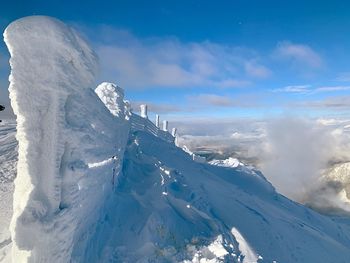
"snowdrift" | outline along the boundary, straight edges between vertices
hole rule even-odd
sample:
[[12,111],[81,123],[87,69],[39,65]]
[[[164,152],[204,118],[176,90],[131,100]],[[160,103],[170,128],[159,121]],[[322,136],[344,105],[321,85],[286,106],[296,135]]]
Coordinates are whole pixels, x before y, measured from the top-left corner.
[[[103,83],[94,90],[94,81],[97,64],[96,56],[86,43],[70,28],[54,18],[35,16],[14,21],[6,30],[4,36],[11,55],[10,97],[17,119],[18,160],[13,199],[13,207],[3,207],[12,217],[9,232],[2,228],[0,248],[0,261],[25,262],[271,262],[348,262],[350,255],[350,229],[347,221],[323,216],[278,194],[260,172],[248,167],[236,160],[218,161],[211,164],[194,162],[193,156],[175,146],[173,137],[164,131],[160,132],[149,120],[130,112],[129,102],[124,101],[124,91],[112,83]],[[16,144],[12,144],[14,133],[1,132],[5,129],[0,129],[0,140],[10,147],[0,149],[5,155],[8,170],[5,177],[9,178],[7,194],[11,192],[12,181],[16,173],[14,167],[17,157]],[[12,255],[7,254],[12,244]]]

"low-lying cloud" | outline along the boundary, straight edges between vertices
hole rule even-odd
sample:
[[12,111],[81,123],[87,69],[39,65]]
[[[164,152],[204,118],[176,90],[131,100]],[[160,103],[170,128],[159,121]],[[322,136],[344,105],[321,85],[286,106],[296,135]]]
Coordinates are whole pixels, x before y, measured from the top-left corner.
[[[320,209],[323,202],[318,201],[328,197],[332,202],[327,204],[336,209],[343,207],[343,203],[335,197],[340,188],[334,188],[335,183],[328,180],[321,179],[324,173],[335,164],[350,162],[350,129],[346,128],[350,125],[350,120],[332,119],[310,119],[288,115],[266,119],[262,121],[238,119],[234,120],[218,121],[213,120],[209,121],[183,123],[174,123],[179,129],[181,136],[180,143],[189,146],[191,150],[206,150],[212,153],[209,158],[226,158],[230,156],[237,157],[246,163],[258,167],[279,192],[294,200],[305,203]],[[340,187],[350,187],[340,184]]]
[[335,150],[336,142],[330,131],[327,127],[306,119],[291,117],[284,117],[272,120],[267,124],[266,131],[265,153],[262,157],[261,162],[261,168],[263,172],[280,192],[294,199],[300,201],[317,182],[322,170],[328,167],[329,163],[337,154]]

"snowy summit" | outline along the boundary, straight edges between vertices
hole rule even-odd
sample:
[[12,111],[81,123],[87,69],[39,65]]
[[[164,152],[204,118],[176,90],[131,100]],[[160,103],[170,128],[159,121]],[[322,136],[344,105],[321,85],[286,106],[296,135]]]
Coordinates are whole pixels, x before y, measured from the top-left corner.
[[[3,35],[11,56],[10,95],[11,103],[17,118],[17,123],[5,122],[0,124],[1,160],[0,216],[3,223],[0,234],[0,262],[220,262],[277,262],[281,263],[310,262],[348,263],[350,258],[350,227],[347,221],[325,216],[290,200],[279,194],[260,172],[244,165],[236,159],[208,163],[176,146],[174,136],[167,129],[167,124],[162,128],[148,120],[147,107],[143,106],[142,116],[131,111],[129,102],[124,100],[124,91],[115,84],[105,82],[95,87],[94,83],[98,66],[96,55],[86,42],[72,29],[57,19],[41,16],[34,16],[20,19],[10,24]],[[3,202],[3,197],[13,203],[13,207],[7,202]]]

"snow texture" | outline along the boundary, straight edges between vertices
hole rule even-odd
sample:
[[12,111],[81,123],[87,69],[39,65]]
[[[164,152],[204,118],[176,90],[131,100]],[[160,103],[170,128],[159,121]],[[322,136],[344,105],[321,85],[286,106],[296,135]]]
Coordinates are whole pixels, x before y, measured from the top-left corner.
[[[68,262],[78,243],[89,234],[88,229],[92,229],[99,216],[99,209],[111,191],[112,169],[120,167],[128,132],[128,126],[124,119],[118,119],[110,113],[93,91],[92,87],[97,67],[97,60],[95,54],[83,40],[71,29],[56,19],[40,16],[33,16],[20,19],[10,24],[3,35],[11,55],[10,96],[12,106],[17,117],[18,162],[13,205],[13,215],[10,228],[13,243],[12,248],[12,258],[19,262]],[[98,162],[118,155],[118,161],[89,169],[88,163]]]
[[[317,213],[280,195],[261,173],[234,160],[218,161],[211,164],[194,162],[193,154],[176,147],[173,136],[167,132],[162,131],[146,118],[130,113],[128,103],[123,100],[123,91],[112,83],[102,83],[94,92],[93,83],[97,64],[95,55],[85,42],[70,28],[53,18],[36,16],[21,19],[14,22],[6,29],[4,37],[11,54],[10,98],[17,118],[17,132],[13,124],[5,123],[0,126],[0,140],[2,193],[11,202],[13,187],[12,180],[16,177],[13,198],[13,208],[8,204],[1,203],[1,219],[4,223],[1,229],[0,261],[7,262],[182,262],[273,262],[294,263],[298,262],[347,263],[350,257],[350,226],[348,218],[331,218]],[[18,161],[16,178],[17,145],[14,139],[15,131],[18,142]],[[10,233],[7,228],[11,214]]]
[[113,115],[121,118],[125,118],[124,113],[128,111],[127,107],[124,103],[124,93],[123,89],[119,87],[112,83],[104,82],[97,86],[98,87],[94,90],[98,96],[108,109]]
[[226,167],[230,167],[234,168],[239,166],[243,166],[243,162],[242,164],[238,159],[230,157],[228,159],[222,160],[214,160],[209,163],[211,164]]
[[17,142],[15,138],[16,130],[16,123],[14,122],[4,121],[0,123],[0,194],[0,262],[11,262],[11,235],[9,230],[9,226],[13,211],[12,207],[14,186],[13,181],[16,176],[17,154],[18,146]]

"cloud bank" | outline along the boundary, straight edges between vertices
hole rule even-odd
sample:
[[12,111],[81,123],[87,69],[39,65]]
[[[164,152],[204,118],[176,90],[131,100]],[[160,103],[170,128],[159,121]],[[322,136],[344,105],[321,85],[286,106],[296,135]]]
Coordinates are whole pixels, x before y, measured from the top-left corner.
[[336,156],[335,147],[335,141],[330,132],[326,127],[305,119],[287,116],[271,120],[267,126],[266,132],[265,151],[261,161],[261,168],[264,173],[278,190],[292,199],[300,201],[318,181],[321,171],[328,167],[330,160]]

